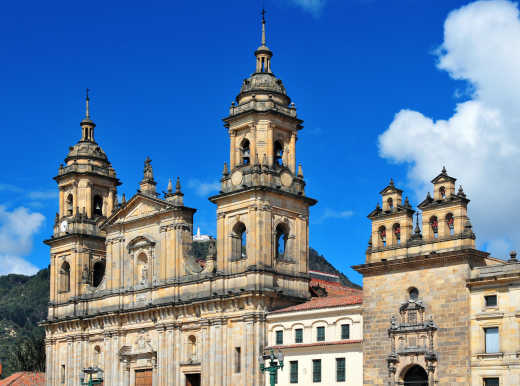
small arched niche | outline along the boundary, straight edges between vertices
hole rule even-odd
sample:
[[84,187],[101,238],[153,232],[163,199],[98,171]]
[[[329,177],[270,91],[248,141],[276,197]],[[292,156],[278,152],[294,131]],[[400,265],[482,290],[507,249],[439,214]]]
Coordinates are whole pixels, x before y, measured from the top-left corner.
[[73,214],[73,196],[70,192],[70,194],[68,194],[66,201],[66,215],[68,216],[72,216]]
[[233,236],[232,255],[233,259],[242,259],[247,257],[247,230],[245,224],[242,222],[237,222],[233,228]]
[[393,231],[395,242],[396,244],[400,244],[401,240],[401,232],[400,225],[399,223],[395,223],[393,226]]
[[438,221],[437,216],[432,216],[429,222],[433,236],[433,238],[438,238]]
[[284,223],[279,223],[276,228],[276,259],[284,259],[288,257],[288,250],[287,245],[288,243],[289,229],[288,225]]
[[98,287],[101,283],[103,279],[105,272],[105,262],[103,261],[99,261],[94,264],[93,269],[93,285],[94,287]]
[[278,141],[278,140],[274,142],[274,164],[277,165],[282,166],[283,162],[283,151],[284,153],[283,147],[280,141]]
[[70,267],[69,263],[65,261],[61,266],[60,271],[59,284],[59,288],[60,292],[69,292],[70,290]]
[[194,335],[190,335],[188,338],[188,359],[191,361],[196,361],[197,357],[197,343],[196,338]]
[[382,225],[383,226],[380,226],[378,230],[379,238],[381,242],[382,246],[386,246],[386,227]]
[[446,216],[446,224],[450,235],[454,235],[454,218],[452,213],[448,213]]
[[241,161],[242,165],[249,165],[250,163],[250,143],[248,139],[244,138],[241,143],[240,147],[241,157]]
[[93,199],[93,215],[96,216],[103,216],[103,200],[101,196],[97,194],[96,194]]
[[138,283],[143,284],[147,282],[148,280],[148,260],[147,255],[143,252],[142,252],[138,255],[137,262],[137,281]]

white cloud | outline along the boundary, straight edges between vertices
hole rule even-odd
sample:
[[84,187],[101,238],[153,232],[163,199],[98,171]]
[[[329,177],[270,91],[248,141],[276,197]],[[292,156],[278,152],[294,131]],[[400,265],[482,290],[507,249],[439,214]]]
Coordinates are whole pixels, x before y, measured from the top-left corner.
[[195,190],[196,194],[200,196],[206,196],[212,193],[217,193],[220,189],[220,183],[216,182],[204,182],[197,179],[192,179],[188,181],[188,188]]
[[520,22],[517,4],[503,0],[473,2],[450,13],[444,23],[444,41],[437,52],[438,68],[448,72],[453,79],[465,80],[468,84],[470,100],[457,104],[453,115],[448,120],[435,120],[415,111],[404,109],[397,114],[387,130],[379,138],[380,155],[392,162],[409,164],[409,183],[416,193],[418,199],[423,199],[426,191],[431,190],[430,179],[436,176],[445,164],[450,175],[457,177],[471,200],[469,212],[480,245],[487,245],[488,250],[498,257],[504,257],[507,249],[520,245],[520,228],[516,223],[516,216],[520,186],[519,172],[520,168],[520,63]]
[[335,210],[328,208],[326,208],[322,214],[322,215],[317,218],[318,219],[314,221],[314,223],[319,224],[331,219],[345,219],[349,218],[353,216],[354,212],[350,210]]
[[13,273],[18,274],[29,275],[33,275],[40,270],[35,266],[29,262],[17,256],[0,255],[0,275],[5,275]]
[[324,6],[325,6],[326,0],[291,0],[292,3],[301,7],[315,16],[319,16],[320,13]]
[[11,211],[0,205],[0,274],[14,273],[33,274],[37,271],[36,267],[30,263],[24,260],[21,256],[27,255],[32,250],[32,239],[34,235],[40,228],[44,221],[44,216],[36,212],[30,212],[27,208],[19,207]]

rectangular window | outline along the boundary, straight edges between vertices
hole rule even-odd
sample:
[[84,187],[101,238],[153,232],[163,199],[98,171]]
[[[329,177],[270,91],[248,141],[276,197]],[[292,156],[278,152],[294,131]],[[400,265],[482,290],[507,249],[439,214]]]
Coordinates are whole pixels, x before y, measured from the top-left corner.
[[283,330],[279,330],[277,331],[276,332],[276,345],[283,345]]
[[65,366],[63,363],[61,366],[61,383],[64,384],[65,382]]
[[290,361],[290,383],[293,384],[297,384],[298,382],[298,361]]
[[497,305],[497,295],[487,295],[489,296],[484,296],[485,302],[486,307],[496,307]]
[[317,341],[325,341],[325,327],[323,326],[319,327],[317,327]]
[[339,382],[344,382],[346,379],[345,358],[336,358],[336,381]]
[[235,347],[235,373],[240,373],[241,371],[241,347]]
[[484,378],[484,386],[499,386],[499,378]]
[[312,360],[313,368],[313,381],[314,383],[318,383],[321,382],[321,359],[314,359],[316,360]]
[[484,328],[485,336],[485,352],[488,353],[498,353],[499,351],[499,331],[498,327],[490,327],[488,328]]
[[295,329],[295,343],[303,343],[303,329],[299,328],[300,329]]
[[346,340],[346,339],[350,339],[350,325],[348,324],[342,324],[341,327],[341,339]]

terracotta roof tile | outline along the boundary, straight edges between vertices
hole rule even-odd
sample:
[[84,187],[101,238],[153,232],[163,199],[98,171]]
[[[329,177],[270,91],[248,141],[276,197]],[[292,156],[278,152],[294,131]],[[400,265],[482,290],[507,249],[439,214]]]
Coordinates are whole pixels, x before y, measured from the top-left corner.
[[319,279],[312,279],[309,286],[319,286],[326,289],[327,293],[327,296],[321,297],[313,297],[306,302],[274,311],[271,313],[276,313],[291,312],[323,308],[345,306],[349,305],[362,304],[362,290],[346,287],[339,283],[326,281]]
[[45,373],[41,372],[37,373],[35,372],[19,372],[13,374],[7,378],[0,381],[0,386],[45,386]]

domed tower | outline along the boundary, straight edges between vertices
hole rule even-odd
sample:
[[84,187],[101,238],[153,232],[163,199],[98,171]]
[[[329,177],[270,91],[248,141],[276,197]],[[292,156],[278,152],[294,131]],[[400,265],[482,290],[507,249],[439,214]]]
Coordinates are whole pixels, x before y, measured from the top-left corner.
[[95,124],[91,119],[89,109],[89,97],[87,88],[86,105],[86,116],[81,122],[81,139],[69,149],[64,165],[60,165],[58,175],[54,178],[58,184],[59,194],[59,212],[56,216],[52,238],[44,242],[51,247],[51,286],[50,290],[51,312],[53,302],[60,303],[67,302],[70,298],[80,295],[90,286],[97,286],[103,277],[105,254],[105,235],[99,228],[100,223],[109,216],[117,205],[117,187],[120,183],[105,153],[94,139]]
[[230,139],[230,152],[229,165],[225,163],[222,177],[220,194],[209,199],[217,205],[217,269],[227,274],[258,270],[268,272],[265,283],[278,291],[300,298],[307,297],[309,207],[315,204],[316,200],[305,196],[305,183],[301,166],[296,165],[296,144],[298,131],[302,129],[302,121],[297,117],[296,110],[281,81],[273,74],[271,66],[272,53],[265,42],[265,17],[262,21],[262,43],[256,51],[256,70],[251,76],[244,80],[239,94],[231,105],[228,116],[224,120]]

